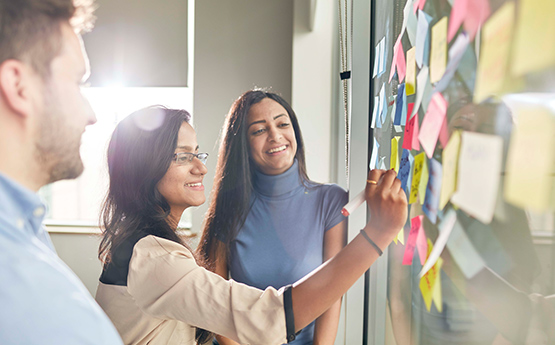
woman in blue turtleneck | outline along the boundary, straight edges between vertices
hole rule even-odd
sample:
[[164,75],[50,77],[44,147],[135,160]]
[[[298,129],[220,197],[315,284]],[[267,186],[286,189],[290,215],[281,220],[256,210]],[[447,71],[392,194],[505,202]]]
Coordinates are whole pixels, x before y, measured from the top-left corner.
[[[276,94],[254,89],[243,94],[232,105],[224,126],[212,196],[199,249],[209,268],[220,275],[262,289],[271,286],[277,288],[294,283],[340,251],[346,243],[346,221],[339,211],[347,201],[346,191],[335,184],[320,184],[309,180],[306,170],[303,140],[296,116],[288,103]],[[334,344],[339,318],[341,301],[337,301],[329,310],[300,332],[291,344]],[[218,337],[220,344],[237,344],[229,339]]]

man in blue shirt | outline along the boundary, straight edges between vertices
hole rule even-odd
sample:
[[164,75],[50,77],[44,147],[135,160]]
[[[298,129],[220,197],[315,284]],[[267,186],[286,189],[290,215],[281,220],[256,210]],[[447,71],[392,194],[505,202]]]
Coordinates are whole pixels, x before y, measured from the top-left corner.
[[88,63],[79,33],[91,27],[91,5],[75,5],[73,0],[0,0],[0,344],[121,344],[121,340],[112,324],[76,276],[57,255],[48,234],[41,225],[46,210],[36,193],[40,187],[58,180],[75,178],[81,174],[83,167],[79,153],[80,140],[86,126],[96,122],[92,109],[80,92],[80,86],[88,72]]

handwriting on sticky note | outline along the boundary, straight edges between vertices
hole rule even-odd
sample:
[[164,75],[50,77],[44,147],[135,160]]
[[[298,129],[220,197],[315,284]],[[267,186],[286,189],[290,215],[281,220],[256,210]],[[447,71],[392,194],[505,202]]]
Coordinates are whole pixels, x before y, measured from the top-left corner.
[[[407,241],[402,264],[405,265],[411,265],[414,255],[415,248],[417,247],[417,239],[420,232],[424,230],[421,229],[422,225],[422,216],[418,216],[411,219],[411,227]],[[426,251],[418,254],[422,256],[425,256]]]
[[[419,143],[417,139],[418,135],[418,114],[414,114],[416,115],[410,119],[405,127],[403,142],[402,148],[406,149],[411,150],[411,149],[420,150]],[[410,115],[411,110],[415,103],[411,103],[408,108],[408,112],[407,116]],[[417,146],[413,145],[416,141]],[[416,140],[413,139],[416,138]]]
[[460,131],[455,131],[452,135],[447,145],[442,153],[443,170],[442,179],[442,183],[440,195],[439,209],[442,210],[450,199],[456,189],[458,160],[461,140],[461,135]]
[[431,83],[435,83],[439,81],[442,77],[445,71],[447,60],[447,17],[443,17],[440,21],[433,26],[431,32],[431,51],[430,74],[430,79]]
[[435,149],[442,125],[447,111],[447,102],[441,94],[442,93],[435,93],[432,97],[428,110],[424,118],[421,128],[420,128],[418,137],[421,144],[428,157],[431,158]]
[[414,164],[412,176],[411,191],[410,193],[409,204],[416,202],[419,190],[420,178],[421,180],[423,166],[425,162],[425,156],[424,152],[423,152],[415,156],[414,160]]
[[432,158],[429,161],[428,169],[429,173],[429,177],[426,190],[425,200],[423,206],[423,210],[426,215],[431,222],[435,224],[436,223],[439,204],[440,195],[442,183],[442,165],[436,160]]
[[412,170],[412,164],[414,160],[412,155],[409,150],[403,148],[403,151],[400,163],[400,167],[398,175],[398,178],[401,182],[401,186],[405,192],[408,199],[409,195],[409,190],[410,186],[409,181]]
[[[432,300],[439,312],[443,311],[442,310],[441,281],[440,273],[443,261],[440,257],[435,265],[422,277],[421,276],[419,287],[421,291],[426,307],[427,311],[431,311]],[[430,240],[428,240],[428,254],[433,246]]]

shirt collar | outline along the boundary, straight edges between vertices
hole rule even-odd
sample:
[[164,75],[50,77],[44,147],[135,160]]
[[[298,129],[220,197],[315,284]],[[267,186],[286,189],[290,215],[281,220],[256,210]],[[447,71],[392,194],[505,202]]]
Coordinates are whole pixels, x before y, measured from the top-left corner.
[[297,158],[295,159],[293,165],[283,173],[278,175],[267,175],[257,170],[255,170],[253,181],[254,189],[262,195],[271,197],[284,195],[293,191],[303,185],[300,177]]
[[15,181],[0,173],[0,205],[3,205],[0,209],[0,216],[7,219],[14,219],[18,228],[22,228],[21,224],[16,223],[23,220],[30,221],[34,231],[38,233],[45,215],[45,206],[38,195],[34,192],[21,185]]

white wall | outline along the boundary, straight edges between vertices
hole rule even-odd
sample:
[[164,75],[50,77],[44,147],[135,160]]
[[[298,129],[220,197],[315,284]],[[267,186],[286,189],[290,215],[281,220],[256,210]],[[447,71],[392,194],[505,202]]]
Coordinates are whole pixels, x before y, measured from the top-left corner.
[[[194,115],[194,122],[198,135],[199,149],[210,154],[207,164],[208,172],[204,180],[207,196],[212,187],[219,143],[219,135],[226,115],[233,101],[244,92],[254,87],[272,87],[273,91],[282,95],[287,101],[291,102],[291,84],[293,5],[293,0],[238,0],[232,1],[203,0],[196,1],[195,20]],[[193,211],[193,231],[201,231],[201,225],[208,202]]]

